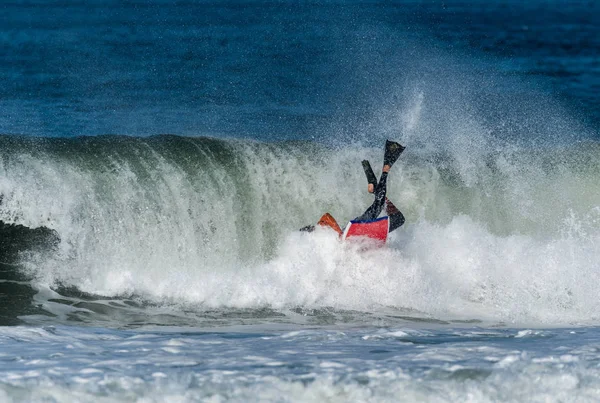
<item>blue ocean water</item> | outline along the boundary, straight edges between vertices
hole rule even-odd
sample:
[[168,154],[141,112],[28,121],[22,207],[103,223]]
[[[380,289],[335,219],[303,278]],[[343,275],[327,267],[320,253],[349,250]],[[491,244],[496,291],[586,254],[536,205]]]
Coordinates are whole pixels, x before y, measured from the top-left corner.
[[[537,0],[525,3],[519,1],[471,2],[450,1],[352,2],[248,2],[96,1],[12,1],[3,3],[1,78],[3,82],[0,133],[49,136],[66,136],[108,134],[148,135],[159,134],[239,136],[263,139],[292,139],[330,136],[332,132],[359,132],[384,108],[398,109],[414,82],[441,80],[439,94],[454,90],[448,81],[457,80],[479,88],[471,89],[471,96],[499,97],[517,91],[516,98],[534,103],[538,95],[521,92],[542,92],[569,105],[571,114],[598,124],[598,4],[592,1],[555,1]],[[512,85],[511,75],[529,82],[526,87]]]
[[[581,401],[599,401],[600,176],[600,4],[593,1],[326,1],[139,1],[11,0],[0,4],[0,395],[2,401]],[[366,157],[378,168],[385,138],[395,139],[408,147],[390,174],[388,195],[408,219],[383,249],[342,242],[324,228],[309,234],[296,231],[329,210],[341,224],[361,213],[371,202],[360,163]]]

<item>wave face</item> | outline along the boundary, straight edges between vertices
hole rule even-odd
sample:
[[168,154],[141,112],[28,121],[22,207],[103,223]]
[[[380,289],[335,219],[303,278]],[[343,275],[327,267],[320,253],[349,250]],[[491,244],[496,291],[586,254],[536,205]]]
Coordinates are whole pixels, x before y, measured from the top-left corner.
[[22,253],[22,271],[33,278],[38,290],[60,286],[106,297],[137,296],[154,303],[211,308],[330,308],[369,311],[383,307],[414,310],[441,318],[481,318],[504,321],[546,323],[597,322],[600,307],[595,286],[600,278],[600,251],[600,147],[593,142],[551,149],[504,148],[500,151],[466,147],[435,154],[424,148],[408,149],[390,175],[389,196],[407,217],[407,224],[392,235],[388,249],[366,250],[359,245],[341,244],[334,234],[322,229],[308,235],[295,229],[315,221],[328,210],[342,223],[361,213],[371,203],[359,161],[368,157],[376,167],[381,162],[381,150],[357,145],[336,149],[309,142],[272,143],[163,136],[144,138],[104,136],[70,139],[0,137],[0,169],[0,220],[33,228],[46,227],[56,232],[61,239],[55,251]]

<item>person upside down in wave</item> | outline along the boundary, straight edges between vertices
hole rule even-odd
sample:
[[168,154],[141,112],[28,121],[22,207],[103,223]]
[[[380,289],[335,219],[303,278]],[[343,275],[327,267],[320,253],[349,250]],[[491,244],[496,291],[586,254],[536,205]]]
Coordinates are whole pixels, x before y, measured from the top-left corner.
[[[387,140],[385,149],[384,162],[380,179],[378,182],[368,160],[363,160],[362,163],[368,182],[368,189],[369,193],[374,193],[375,199],[372,205],[360,216],[351,221],[354,222],[360,222],[373,221],[377,219],[385,206],[389,222],[389,233],[403,225],[406,220],[403,215],[386,196],[387,186],[387,176],[392,166],[398,158],[405,148],[398,143]],[[331,214],[325,213],[318,222],[318,225],[332,228],[342,237],[343,231]],[[300,229],[300,231],[312,232],[315,228],[313,224]]]

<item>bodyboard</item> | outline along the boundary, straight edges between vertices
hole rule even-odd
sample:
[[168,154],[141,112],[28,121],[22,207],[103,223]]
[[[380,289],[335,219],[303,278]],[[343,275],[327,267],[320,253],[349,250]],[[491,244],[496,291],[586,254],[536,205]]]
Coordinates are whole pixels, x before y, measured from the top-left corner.
[[384,243],[386,242],[389,230],[389,220],[387,216],[373,220],[363,221],[354,220],[349,222],[344,231],[342,237],[343,240],[356,237],[364,237]]

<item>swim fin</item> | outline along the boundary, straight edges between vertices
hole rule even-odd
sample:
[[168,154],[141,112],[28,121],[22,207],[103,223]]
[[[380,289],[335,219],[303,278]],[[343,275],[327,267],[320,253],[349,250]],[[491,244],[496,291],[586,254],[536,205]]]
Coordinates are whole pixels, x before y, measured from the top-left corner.
[[338,224],[331,214],[327,213],[325,213],[320,219],[318,223],[318,225],[331,228],[337,232],[340,236],[342,233],[342,231]]
[[368,184],[371,184],[375,187],[377,184],[377,179],[372,169],[368,160],[364,160],[363,159],[362,164],[365,174],[367,178]]
[[391,167],[396,161],[402,152],[404,151],[405,147],[396,142],[386,140],[385,152],[384,157],[384,165],[388,165]]

